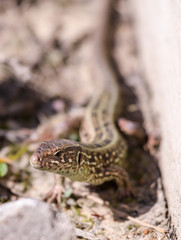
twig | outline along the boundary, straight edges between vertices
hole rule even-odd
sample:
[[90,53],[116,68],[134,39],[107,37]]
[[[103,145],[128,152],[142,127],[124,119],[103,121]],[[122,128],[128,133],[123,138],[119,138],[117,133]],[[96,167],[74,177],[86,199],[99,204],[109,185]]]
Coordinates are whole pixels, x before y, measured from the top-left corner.
[[12,160],[11,160],[6,157],[0,156],[0,163],[3,163],[12,164]]
[[143,222],[130,216],[127,217],[127,218],[132,221],[136,223],[145,227],[151,228],[165,235],[163,236],[163,237],[167,236],[165,234],[166,232],[163,228],[157,227],[153,225]]

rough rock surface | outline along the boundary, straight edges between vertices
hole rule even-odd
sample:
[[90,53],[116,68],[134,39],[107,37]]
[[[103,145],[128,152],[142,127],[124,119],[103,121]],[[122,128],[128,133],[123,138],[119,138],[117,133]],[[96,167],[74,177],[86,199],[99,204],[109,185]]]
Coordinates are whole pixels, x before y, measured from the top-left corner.
[[156,127],[160,126],[160,131],[162,139],[160,159],[159,163],[162,175],[165,192],[172,223],[174,225],[178,239],[181,239],[181,190],[180,186],[181,182],[181,163],[180,159],[181,155],[181,107],[180,109],[181,101],[181,54],[180,50],[181,46],[181,32],[180,28],[181,14],[181,2],[177,0],[164,0],[143,1],[140,0],[136,1],[130,1],[132,5],[132,14],[134,18],[139,49],[141,72],[145,79],[144,84],[145,91],[147,94],[140,96],[146,118],[146,126],[150,125],[148,114],[150,112],[154,113],[154,120]]
[[15,240],[13,239],[26,240],[30,239],[37,240],[49,240],[47,239],[55,240],[53,239],[71,240],[75,239],[74,235],[73,226],[70,221],[66,215],[56,211],[52,210],[49,205],[43,202],[31,199],[21,199],[17,201],[4,204],[0,207],[0,232],[1,234],[0,239],[3,240]]

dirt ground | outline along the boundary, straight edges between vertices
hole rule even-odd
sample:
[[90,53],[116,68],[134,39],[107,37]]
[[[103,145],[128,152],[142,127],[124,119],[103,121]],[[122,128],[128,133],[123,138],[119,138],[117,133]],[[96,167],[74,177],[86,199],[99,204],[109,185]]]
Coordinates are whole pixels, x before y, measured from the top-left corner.
[[[0,180],[0,196],[1,204],[24,196],[39,199],[48,192],[53,184],[53,174],[35,170],[29,164],[29,158],[31,154],[42,140],[65,137],[79,141],[78,129],[87,103],[93,94],[95,85],[91,82],[90,61],[92,42],[92,35],[96,26],[96,0],[89,1],[85,0],[15,0],[1,0],[0,5],[0,106],[0,152],[1,168],[5,169]],[[146,133],[143,116],[140,107],[139,98],[136,94],[135,86],[139,87],[140,82],[143,81],[139,75],[140,69],[137,50],[134,35],[134,25],[127,0],[114,1],[114,17],[113,26],[115,30],[113,54],[115,69],[119,76],[120,88],[123,94],[123,103],[124,107],[118,123],[124,118],[139,125],[141,130],[141,136],[130,136],[126,131],[124,135],[129,145],[128,168],[136,194],[136,198],[126,198],[121,201],[117,198],[114,183],[108,183],[96,188],[85,183],[71,182],[66,178],[63,182],[64,191],[61,204],[59,208],[69,216],[77,228],[82,229],[85,234],[77,239],[140,239],[144,240],[165,239],[174,239],[162,185],[161,178],[157,164],[157,157],[159,156],[158,141],[159,140]],[[52,203],[52,206],[56,208],[58,204]],[[135,222],[138,218],[142,222]]]

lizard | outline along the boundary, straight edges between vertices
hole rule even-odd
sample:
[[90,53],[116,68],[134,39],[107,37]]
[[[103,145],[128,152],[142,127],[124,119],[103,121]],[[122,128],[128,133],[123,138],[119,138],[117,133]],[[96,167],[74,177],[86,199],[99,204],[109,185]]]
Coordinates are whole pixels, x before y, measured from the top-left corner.
[[128,146],[123,136],[117,129],[115,122],[117,114],[121,108],[121,102],[119,86],[116,75],[110,63],[109,52],[109,39],[111,26],[110,25],[110,19],[112,10],[111,6],[113,2],[112,0],[104,0],[99,10],[103,13],[103,17],[99,16],[100,22],[94,37],[94,46],[92,66],[93,72],[93,77],[95,81],[96,89],[95,93],[87,107],[80,131],[81,142],[74,141],[66,139],[59,139],[42,142],[37,149],[32,155],[30,159],[30,163],[34,168],[62,175],[74,181],[86,182],[94,185],[98,185],[110,180],[114,180],[118,185],[120,190],[124,189],[128,194],[132,193],[130,181],[127,171],[124,169],[124,165],[126,158]]

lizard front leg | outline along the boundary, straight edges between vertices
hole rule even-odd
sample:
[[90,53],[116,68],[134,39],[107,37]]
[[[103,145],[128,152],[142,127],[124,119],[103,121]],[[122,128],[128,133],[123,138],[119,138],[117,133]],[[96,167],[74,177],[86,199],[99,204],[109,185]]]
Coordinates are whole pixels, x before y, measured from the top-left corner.
[[126,171],[121,167],[117,165],[113,165],[103,169],[97,169],[97,174],[96,174],[94,179],[92,179],[91,183],[96,184],[101,184],[107,181],[109,181],[113,180],[117,183],[118,187],[118,195],[121,199],[122,198],[126,196],[135,196],[132,189],[129,177]]

